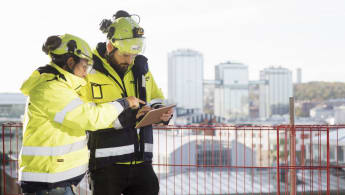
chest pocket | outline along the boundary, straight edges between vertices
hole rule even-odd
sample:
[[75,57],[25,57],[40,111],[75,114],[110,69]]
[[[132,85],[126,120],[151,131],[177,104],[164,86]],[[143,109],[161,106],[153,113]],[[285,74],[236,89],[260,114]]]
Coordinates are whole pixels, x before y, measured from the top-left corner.
[[96,103],[101,103],[110,102],[123,97],[122,94],[122,90],[117,85],[111,84],[105,84],[93,83],[91,82],[90,84],[92,97],[92,101]]
[[92,95],[93,99],[101,99],[103,98],[102,85],[100,84],[95,83],[91,83],[91,87]]

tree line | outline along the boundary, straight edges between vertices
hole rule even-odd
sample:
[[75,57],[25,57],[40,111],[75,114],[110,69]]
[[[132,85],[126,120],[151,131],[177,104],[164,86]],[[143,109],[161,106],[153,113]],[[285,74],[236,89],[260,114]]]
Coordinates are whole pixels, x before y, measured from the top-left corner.
[[323,101],[331,99],[336,99],[345,98],[345,83],[341,82],[321,82],[317,81],[319,82],[311,82],[299,84],[295,84],[294,87],[294,95],[297,101]]

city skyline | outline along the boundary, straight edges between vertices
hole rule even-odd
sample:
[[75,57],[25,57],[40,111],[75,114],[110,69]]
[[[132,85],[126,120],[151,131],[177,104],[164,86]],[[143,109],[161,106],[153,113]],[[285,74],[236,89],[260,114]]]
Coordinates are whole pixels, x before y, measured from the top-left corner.
[[[19,92],[20,85],[35,69],[48,63],[49,59],[41,50],[42,44],[49,35],[68,33],[77,35],[88,41],[93,49],[98,41],[105,41],[105,36],[98,30],[98,25],[102,19],[111,17],[117,10],[122,9],[140,15],[147,39],[147,45],[145,55],[149,58],[150,68],[159,86],[166,92],[167,88],[167,56],[169,52],[181,48],[189,48],[201,52],[204,56],[204,79],[214,79],[214,65],[230,60],[243,63],[249,66],[249,80],[255,80],[259,79],[259,70],[273,65],[286,67],[293,71],[300,67],[303,71],[303,82],[316,81],[334,81],[345,82],[340,70],[345,63],[342,53],[345,49],[343,36],[345,29],[341,24],[345,17],[345,1],[333,0],[325,2],[320,0],[290,1],[275,1],[271,0],[255,1],[250,0],[198,1],[194,0],[188,1],[177,0],[164,3],[160,1],[136,1],[116,2],[116,6],[111,6],[114,2],[106,0],[82,3],[63,0],[53,6],[48,2],[44,1],[29,2],[20,0],[0,2],[2,23],[7,30],[3,31],[1,52],[4,57],[2,62],[5,71],[1,71],[0,76],[1,81],[0,92]],[[67,6],[77,8],[67,12]]]

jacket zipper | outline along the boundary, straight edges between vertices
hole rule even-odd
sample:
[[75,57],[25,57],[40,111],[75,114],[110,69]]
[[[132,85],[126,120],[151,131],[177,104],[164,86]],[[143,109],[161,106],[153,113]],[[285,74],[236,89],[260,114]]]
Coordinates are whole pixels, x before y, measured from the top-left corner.
[[[121,80],[124,88],[124,92],[125,94],[124,93],[125,97],[128,97],[126,87],[124,82],[122,78]],[[125,77],[125,76],[124,75],[124,77]]]

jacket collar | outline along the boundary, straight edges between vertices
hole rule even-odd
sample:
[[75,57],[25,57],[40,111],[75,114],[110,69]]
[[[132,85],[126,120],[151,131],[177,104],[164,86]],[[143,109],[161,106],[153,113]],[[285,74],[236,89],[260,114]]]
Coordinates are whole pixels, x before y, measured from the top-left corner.
[[86,84],[86,80],[83,78],[77,76],[61,68],[57,65],[52,62],[49,64],[53,67],[63,75],[65,79],[58,77],[58,80],[63,82],[70,86],[71,88],[75,89],[75,90],[80,88],[81,86],[85,86]]

